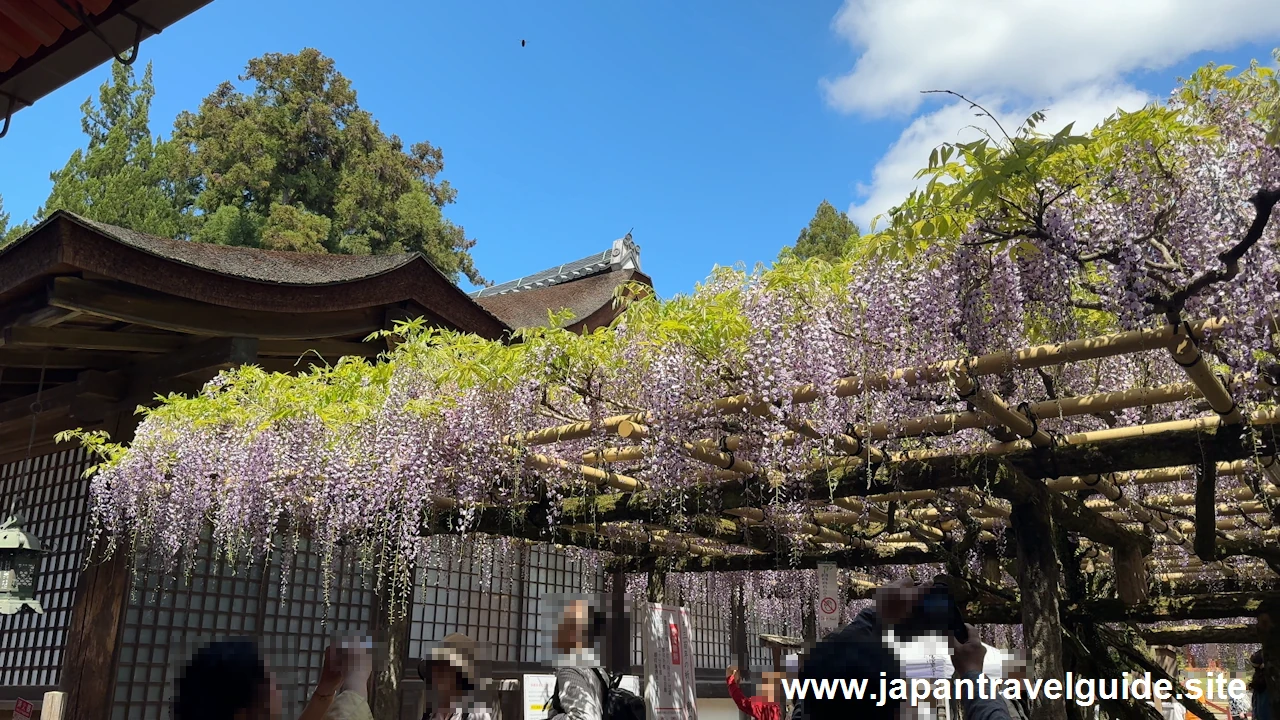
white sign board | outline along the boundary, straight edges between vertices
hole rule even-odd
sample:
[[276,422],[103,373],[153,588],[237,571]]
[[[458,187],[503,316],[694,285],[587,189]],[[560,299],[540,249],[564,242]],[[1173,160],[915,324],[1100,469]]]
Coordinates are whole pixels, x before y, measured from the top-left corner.
[[836,565],[832,563],[819,563],[817,567],[818,581],[818,592],[816,614],[819,637],[823,637],[839,628],[842,611],[838,580],[838,570]]
[[[892,646],[899,663],[904,678],[926,678],[930,679],[949,678],[954,675],[954,668],[951,659],[948,639],[928,634],[911,642],[893,641]],[[1005,650],[999,649],[984,643],[986,649],[983,671],[988,677],[1005,678],[1015,659],[1013,654]]]
[[641,685],[641,680],[639,676],[631,675],[624,675],[619,684],[619,688],[627,690],[639,697],[643,697]]
[[12,716],[15,720],[30,720],[34,710],[33,704],[21,698],[17,698],[15,704]]
[[523,720],[546,720],[550,713],[551,709],[549,704],[555,689],[556,678],[555,674],[524,674],[522,680],[522,690],[524,702]]
[[693,648],[688,611],[684,608],[647,602],[635,615],[644,619],[642,642],[645,676],[644,696],[648,720],[697,720]]

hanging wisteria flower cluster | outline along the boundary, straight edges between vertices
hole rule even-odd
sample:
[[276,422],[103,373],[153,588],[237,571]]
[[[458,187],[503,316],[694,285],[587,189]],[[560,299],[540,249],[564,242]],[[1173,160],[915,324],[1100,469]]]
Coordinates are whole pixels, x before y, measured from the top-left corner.
[[[716,468],[691,456],[688,443],[737,438],[732,457],[751,463],[775,490],[763,523],[775,526],[789,552],[801,555],[819,542],[793,529],[797,519],[819,510],[796,490],[839,454],[831,437],[864,438],[886,454],[925,449],[966,452],[993,441],[982,427],[931,435],[898,431],[908,419],[970,409],[949,382],[914,385],[903,379],[843,398],[835,393],[836,381],[1088,335],[1222,316],[1233,322],[1205,346],[1212,362],[1236,379],[1271,377],[1280,286],[1276,223],[1264,219],[1280,195],[1280,155],[1268,140],[1275,83],[1255,69],[1235,76],[1210,67],[1198,73],[1163,105],[1112,119],[1086,137],[1036,134],[1030,126],[1010,137],[942,149],[925,172],[930,184],[894,212],[889,229],[864,239],[862,251],[838,262],[788,260],[756,271],[719,269],[691,294],[664,300],[629,291],[615,326],[581,336],[551,328],[523,332],[516,342],[500,343],[410,323],[398,329],[402,342],[376,364],[353,358],[294,377],[246,367],[226,372],[195,398],[172,397],[148,413],[128,448],[85,437],[105,458],[92,481],[93,516],[99,541],[149,548],[152,556],[180,564],[209,525],[217,547],[232,559],[251,561],[288,546],[281,538],[305,535],[326,559],[355,547],[385,585],[405,596],[433,550],[425,536],[472,533],[555,541],[563,499],[600,491],[581,471],[585,455],[606,456],[623,443],[604,429],[603,418],[628,414],[647,428],[635,454],[595,465],[635,479],[663,499],[668,527],[681,528],[688,496],[713,505]],[[983,380],[1011,404],[1186,381],[1167,353],[1139,353],[1037,370],[1016,370]],[[1190,401],[1036,420],[1046,432],[1067,433],[1201,415],[1205,409]],[[793,627],[801,583],[756,574],[749,584],[754,606]],[[963,533],[955,499],[945,494],[907,507],[950,536]],[[527,433],[569,423],[592,423],[593,433],[533,448],[522,441]],[[849,536],[874,539],[886,524],[864,507],[860,523],[846,523]],[[1235,382],[1242,403],[1270,403],[1255,382]],[[713,401],[738,395],[750,412],[719,412]],[[638,524],[613,530],[619,539],[652,532]],[[793,389],[814,387],[816,400],[793,404]],[[1176,482],[1160,488],[1165,495],[1190,489]]]

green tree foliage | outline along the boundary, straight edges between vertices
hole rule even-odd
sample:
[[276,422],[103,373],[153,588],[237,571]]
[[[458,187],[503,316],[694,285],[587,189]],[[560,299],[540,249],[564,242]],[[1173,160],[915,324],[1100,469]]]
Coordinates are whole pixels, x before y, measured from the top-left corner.
[[193,236],[198,241],[313,252],[368,254],[419,251],[455,281],[463,274],[474,283],[482,283],[468,250],[475,244],[440,211],[455,199],[455,190],[437,177],[444,167],[441,150],[424,141],[406,149],[398,136],[385,134],[370,114],[358,106],[355,90],[330,59],[314,49],[295,54],[268,54],[251,61],[240,81],[251,84],[245,92],[226,81],[204,100],[196,112],[183,112],[175,122],[176,176],[191,179],[198,191],[194,204],[206,219]]
[[87,148],[74,151],[65,166],[51,175],[54,184],[49,197],[36,218],[43,218],[60,208],[100,221],[163,237],[182,237],[189,232],[192,222],[188,209],[191,203],[190,183],[175,179],[171,172],[172,146],[150,134],[149,117],[154,91],[150,64],[139,82],[130,67],[114,62],[111,80],[101,86],[97,104],[90,97],[82,106],[82,128],[88,139]]
[[0,196],[0,247],[2,247],[18,237],[22,236],[31,229],[31,223],[23,222],[16,225],[10,226],[11,214],[3,210],[3,198]]
[[859,227],[844,213],[838,210],[824,198],[818,207],[808,226],[802,229],[794,246],[784,247],[780,257],[784,258],[791,257],[801,260],[820,258],[829,262],[835,262],[844,256],[853,246],[860,235]]

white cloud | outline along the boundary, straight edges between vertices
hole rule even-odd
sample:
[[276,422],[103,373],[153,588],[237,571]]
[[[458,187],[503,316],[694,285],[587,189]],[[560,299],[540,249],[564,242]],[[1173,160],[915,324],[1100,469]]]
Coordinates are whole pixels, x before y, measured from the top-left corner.
[[1195,52],[1268,39],[1280,34],[1280,13],[1264,11],[1256,0],[1057,0],[847,0],[834,21],[835,30],[861,53],[850,73],[824,84],[829,102],[838,109],[875,115],[916,110],[922,101],[921,90],[950,89],[978,96],[1000,95],[1031,99],[1061,97],[1085,85],[1118,83],[1129,71],[1163,69]]
[[[953,102],[933,112],[916,118],[874,166],[871,184],[859,187],[861,198],[849,208],[849,215],[864,229],[870,228],[872,220],[903,200],[917,184],[915,173],[927,163],[930,152],[943,142],[964,142],[979,138],[979,127],[994,133],[995,127],[988,118],[977,116],[967,103]],[[1013,133],[1032,112],[1045,110],[1045,122],[1037,128],[1046,132],[1054,132],[1074,121],[1073,132],[1086,132],[1119,109],[1130,111],[1141,108],[1154,98],[1127,85],[1092,85],[1079,88],[1059,99],[1033,105],[1027,104],[1012,108],[995,96],[976,101],[994,113],[1008,132]]]
[[[1280,12],[1259,12],[1259,4],[1242,0],[871,0],[846,0],[832,25],[860,54],[849,74],[823,82],[827,101],[838,110],[872,116],[918,112],[928,90],[955,90],[984,104],[1012,131],[1034,110],[1047,110],[1047,131],[1075,121],[1077,131],[1087,130],[1118,109],[1135,110],[1154,99],[1125,82],[1131,72],[1166,68],[1199,51],[1230,48],[1244,42],[1265,40],[1280,35]],[[938,108],[931,99],[932,111],[914,118],[873,169],[870,183],[859,186],[859,200],[850,207],[850,215],[866,228],[872,218],[900,202],[917,184],[913,174],[926,163],[931,150],[942,142],[972,139],[977,132],[966,126],[987,125],[962,103],[950,101]]]

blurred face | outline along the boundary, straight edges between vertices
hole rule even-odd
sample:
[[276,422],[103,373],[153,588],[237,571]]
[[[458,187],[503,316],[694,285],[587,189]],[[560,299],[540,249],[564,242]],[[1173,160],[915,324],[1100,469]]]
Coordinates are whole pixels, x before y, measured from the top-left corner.
[[553,647],[563,652],[567,652],[585,646],[585,630],[588,619],[588,607],[585,600],[575,600],[568,604],[562,615],[553,639]]
[[781,695],[779,691],[779,683],[782,676],[780,673],[772,672],[765,672],[762,677],[761,693],[767,702],[778,702]]
[[283,704],[281,691],[273,673],[268,673],[268,677],[260,691],[260,703],[255,707],[240,711],[236,715],[238,720],[280,720],[283,715]]
[[454,701],[459,695],[458,675],[454,669],[445,663],[436,663],[431,666],[431,676],[430,680],[432,687],[436,709],[444,709]]

